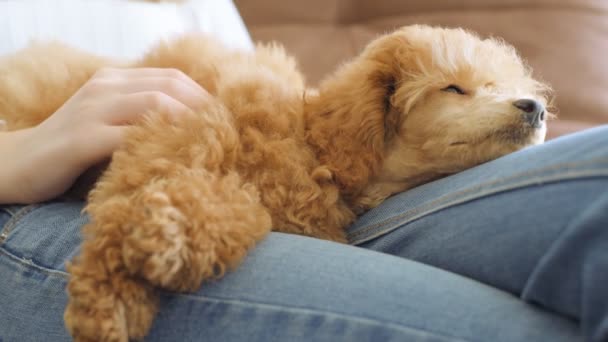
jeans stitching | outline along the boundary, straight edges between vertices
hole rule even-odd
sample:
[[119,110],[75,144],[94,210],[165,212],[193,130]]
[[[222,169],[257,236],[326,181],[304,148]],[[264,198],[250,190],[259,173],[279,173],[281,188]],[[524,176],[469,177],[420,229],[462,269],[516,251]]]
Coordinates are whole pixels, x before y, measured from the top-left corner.
[[18,222],[26,215],[31,212],[35,209],[41,205],[36,204],[32,204],[21,208],[15,212],[8,209],[5,210],[10,214],[12,214],[11,218],[8,220],[0,232],[0,245],[2,245],[12,230],[16,227]]
[[[435,337],[440,338],[445,341],[456,341],[465,342],[469,340],[447,336],[437,332],[433,332],[415,327],[406,326],[396,322],[383,322],[373,318],[362,316],[355,316],[337,312],[323,311],[316,309],[304,307],[291,307],[268,303],[259,302],[255,302],[239,299],[233,299],[215,298],[206,296],[177,293],[162,291],[163,294],[173,297],[180,297],[197,301],[210,301],[244,305],[261,306],[266,306],[278,308],[292,312],[305,311],[312,313],[337,316],[341,318],[345,318],[370,321],[382,325],[389,325],[397,329],[409,331],[414,331]],[[45,273],[50,276],[58,276],[66,280],[70,276],[65,272],[43,267],[27,259],[20,258],[0,247],[0,255],[4,254],[10,259],[17,263],[20,267],[30,268]]]
[[[304,312],[336,316],[340,318],[355,320],[366,321],[377,324],[391,326],[396,329],[410,331],[414,331],[418,333],[423,333],[440,339],[444,341],[454,341],[467,342],[465,339],[447,336],[437,332],[433,332],[416,327],[406,326],[396,322],[384,322],[373,318],[362,316],[355,316],[337,312],[325,311],[312,308],[302,307],[292,307],[260,302],[255,302],[239,299],[232,299],[216,298],[205,296],[161,291],[164,295],[168,295],[172,297],[180,297],[201,302],[206,301],[228,303],[236,305],[267,306],[293,312]],[[18,257],[9,252],[4,249],[0,248],[0,255],[4,254],[10,259],[17,263],[20,267],[31,268],[51,276],[59,276],[67,281],[69,275],[62,271],[50,269],[40,266],[30,261]]]
[[[465,194],[479,190],[481,188],[512,180],[526,176],[533,176],[539,173],[542,173],[564,169],[567,171],[572,168],[587,166],[594,166],[595,163],[598,166],[604,166],[603,164],[608,162],[608,158],[603,157],[601,158],[593,159],[589,161],[581,163],[563,163],[543,168],[525,171],[505,178],[499,178],[489,182],[475,185],[465,189],[460,190],[455,193],[450,193],[442,196],[432,201],[427,205],[432,205],[436,203],[446,201],[453,197],[461,194]],[[604,169],[599,171],[605,171]]]
[[28,268],[32,268],[36,270],[40,271],[49,275],[55,275],[59,276],[63,278],[68,278],[69,274],[66,272],[57,269],[53,269],[42,266],[36,263],[32,260],[19,257],[10,252],[4,248],[0,248],[0,254],[4,254],[10,259],[19,264],[20,266]]
[[10,209],[12,208],[9,206],[5,206],[7,207],[0,207],[0,211],[1,210],[5,212],[10,216],[14,216],[14,211]]
[[[506,182],[526,176],[532,176],[537,174],[575,166],[586,166],[598,163],[608,162],[608,159],[604,158],[599,158],[583,163],[564,163],[544,168],[523,172],[509,177],[496,179],[489,182],[475,185],[471,187],[460,190],[454,193],[450,193],[442,196],[424,205],[426,207],[437,205],[445,202],[449,202],[452,198],[466,195],[472,192],[475,192],[487,187]],[[351,235],[357,235],[361,232],[376,228],[397,220],[399,220],[403,217],[410,215],[410,213],[423,209],[416,208],[397,216],[392,217],[359,230]],[[599,170],[603,172],[605,170]]]
[[205,302],[228,303],[232,305],[255,306],[259,307],[264,306],[272,308],[278,308],[285,311],[310,313],[336,316],[340,318],[364,321],[368,321],[382,325],[392,326],[397,329],[422,333],[448,341],[458,341],[465,342],[470,340],[445,335],[437,332],[433,332],[417,327],[407,326],[397,322],[384,322],[374,318],[363,316],[356,316],[343,313],[324,310],[302,306],[296,307],[270,303],[259,302],[241,299],[230,299],[197,295],[178,293],[166,292],[162,291],[165,295],[169,295],[173,297],[180,297],[200,302]]
[[[425,216],[447,208],[453,206],[491,195],[521,188],[525,186],[543,183],[553,183],[562,180],[569,180],[602,176],[608,176],[608,169],[592,170],[572,171],[557,175],[543,176],[518,182],[495,187],[493,186],[519,178],[541,172],[545,172],[556,167],[537,169],[534,173],[530,172],[521,173],[516,176],[494,180],[494,181],[478,185],[452,193],[445,195],[430,202],[414,208],[403,213],[365,227],[360,228],[349,235],[349,244],[359,244],[370,240],[397,228],[391,226],[398,222],[400,226]],[[370,236],[364,236],[371,231],[382,227],[387,227],[382,230]]]
[[[368,232],[397,222],[401,225],[405,224],[429,214],[433,213],[446,208],[498,193],[517,189],[525,186],[549,182],[553,183],[560,180],[570,180],[583,177],[588,178],[600,176],[608,176],[608,172],[600,172],[588,173],[588,171],[582,171],[580,172],[570,173],[567,175],[562,174],[557,177],[546,176],[533,179],[529,179],[523,182],[509,184],[498,187],[491,188],[484,191],[475,193],[473,196],[463,197],[462,196],[468,195],[475,190],[480,190],[479,187],[469,189],[466,191],[462,191],[449,195],[443,197],[405,212],[369,226],[360,229],[349,235],[352,239],[351,243],[360,243],[365,241],[356,241],[359,236],[364,235]],[[486,185],[493,185],[500,182],[486,183]],[[386,229],[380,234],[376,234],[375,237],[386,233]],[[459,195],[457,199],[451,200],[457,194]],[[365,237],[366,241],[374,237]],[[408,219],[405,221],[401,220]]]

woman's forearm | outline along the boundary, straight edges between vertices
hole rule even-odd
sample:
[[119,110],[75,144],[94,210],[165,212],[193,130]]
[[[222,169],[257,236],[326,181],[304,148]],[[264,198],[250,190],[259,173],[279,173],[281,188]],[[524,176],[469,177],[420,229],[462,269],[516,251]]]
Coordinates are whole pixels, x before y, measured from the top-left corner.
[[2,163],[0,170],[0,204],[16,203],[21,204],[33,203],[47,200],[61,194],[69,187],[84,168],[77,164],[78,157],[74,156],[75,144],[72,130],[62,134],[41,126],[7,132],[0,132],[0,159]]
[[0,159],[1,163],[0,172],[0,204],[17,203],[25,203],[27,185],[23,182],[28,177],[24,174],[27,161],[27,146],[31,129],[22,130],[7,132],[0,132]]

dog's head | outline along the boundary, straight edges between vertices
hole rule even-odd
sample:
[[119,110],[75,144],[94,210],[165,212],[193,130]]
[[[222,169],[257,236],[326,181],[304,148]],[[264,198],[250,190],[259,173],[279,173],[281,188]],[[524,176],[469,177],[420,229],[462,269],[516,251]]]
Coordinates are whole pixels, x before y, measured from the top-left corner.
[[525,147],[543,142],[545,138],[549,87],[533,79],[531,72],[518,55],[514,48],[497,39],[482,39],[462,29],[448,29],[423,26],[409,26],[379,38],[368,45],[361,55],[343,67],[321,84],[318,97],[310,101],[309,140],[318,150],[321,161],[330,167],[336,180],[355,207],[366,208],[374,206],[389,195],[446,175],[455,173]]

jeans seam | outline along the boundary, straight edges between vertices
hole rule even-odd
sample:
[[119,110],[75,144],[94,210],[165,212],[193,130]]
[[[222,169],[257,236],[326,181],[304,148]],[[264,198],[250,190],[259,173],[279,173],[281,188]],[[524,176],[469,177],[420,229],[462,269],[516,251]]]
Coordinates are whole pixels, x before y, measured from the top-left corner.
[[[556,166],[549,168],[538,169],[533,172],[526,172],[515,175],[511,177],[498,179],[493,181],[473,186],[453,193],[447,194],[430,202],[368,226],[360,228],[349,235],[349,243],[355,245],[368,241],[395,229],[396,227],[390,228],[396,223],[403,225],[425,216],[450,207],[456,205],[475,200],[483,197],[517,189],[530,185],[546,183],[554,183],[558,181],[579,179],[608,176],[608,169],[591,170],[571,171],[555,175],[542,176],[535,178],[527,178],[523,181],[507,184],[500,184],[525,176],[532,176],[536,174],[559,168]],[[371,231],[382,227],[386,228],[370,236],[365,236]],[[560,166],[567,165],[562,163]]]
[[0,232],[0,245],[2,245],[10,233],[17,225],[17,224],[22,218],[40,206],[37,204],[32,204],[21,208],[15,212],[9,210],[5,210],[13,215],[6,223]]
[[59,276],[63,278],[69,278],[69,274],[66,272],[60,270],[48,268],[40,265],[36,263],[31,259],[27,259],[19,257],[4,248],[0,248],[0,254],[6,255],[7,257],[21,266],[34,269],[45,273],[49,275],[55,275]]
[[[293,312],[302,312],[310,314],[319,314],[329,316],[334,316],[338,318],[354,320],[387,326],[394,329],[428,335],[438,338],[444,341],[458,342],[473,342],[470,340],[447,336],[441,333],[433,332],[418,327],[406,326],[396,322],[384,322],[374,318],[358,315],[356,316],[338,312],[324,311],[318,309],[303,307],[291,307],[275,304],[249,301],[240,299],[234,299],[214,298],[206,296],[184,294],[163,291],[160,293],[174,297],[181,297],[201,302],[206,301],[228,303],[235,305],[263,306]],[[66,272],[46,268],[39,265],[28,259],[19,258],[3,248],[0,248],[0,255],[4,254],[20,266],[28,268],[32,268],[51,276],[58,276],[67,280],[69,276]]]
[[4,211],[11,216],[11,217],[15,215],[15,211],[12,210],[10,206],[6,206],[8,207],[4,207],[0,208],[0,210],[3,210]]
[[172,296],[185,298],[200,302],[205,302],[228,303],[234,305],[264,307],[298,313],[318,314],[335,317],[347,320],[356,320],[391,327],[398,330],[404,330],[409,332],[413,331],[438,338],[442,340],[449,341],[471,342],[474,341],[445,335],[441,333],[432,332],[423,328],[408,326],[395,322],[390,321],[386,322],[381,321],[375,318],[358,315],[356,316],[343,313],[300,306],[296,307],[270,303],[259,302],[240,299],[230,299],[188,294],[168,292],[163,292],[163,294]]

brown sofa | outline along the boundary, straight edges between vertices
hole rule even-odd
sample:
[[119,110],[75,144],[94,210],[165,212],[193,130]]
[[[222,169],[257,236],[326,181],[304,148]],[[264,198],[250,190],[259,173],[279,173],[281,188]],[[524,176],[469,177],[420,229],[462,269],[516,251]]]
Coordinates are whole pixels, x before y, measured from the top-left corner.
[[302,69],[311,84],[315,84],[342,61],[353,56],[371,39],[381,33],[403,25],[421,23],[437,25],[466,27],[482,34],[502,37],[517,47],[534,69],[537,76],[549,82],[556,92],[560,118],[549,123],[549,138],[608,122],[608,0],[365,0],[234,0],[255,41],[278,41],[284,44],[290,52],[298,57]]

